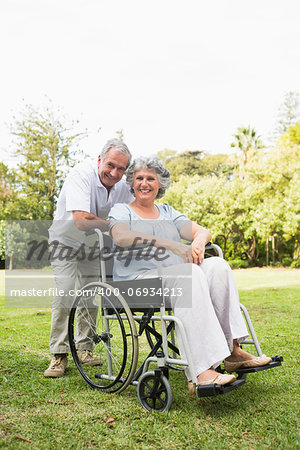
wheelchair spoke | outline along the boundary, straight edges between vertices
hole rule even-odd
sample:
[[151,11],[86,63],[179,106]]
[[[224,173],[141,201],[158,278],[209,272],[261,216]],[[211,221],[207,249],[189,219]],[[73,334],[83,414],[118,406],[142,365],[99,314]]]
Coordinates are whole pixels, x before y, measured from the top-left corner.
[[147,372],[143,374],[138,384],[138,395],[140,402],[144,408],[150,411],[154,409],[159,411],[163,411],[169,409],[171,405],[172,401],[172,392],[169,383],[168,379],[163,375],[156,371],[157,372]]
[[[92,387],[105,390],[109,392],[117,392],[123,390],[129,383],[134,373],[136,367],[138,347],[137,346],[137,335],[135,325],[128,307],[118,308],[114,305],[121,306],[120,300],[105,297],[105,301],[98,293],[97,288],[94,301],[95,308],[91,308],[91,300],[77,298],[71,311],[69,325],[69,330],[70,344],[73,358],[79,371],[87,383]],[[80,362],[76,350],[76,344],[82,350],[86,345],[89,349],[93,349],[93,357],[101,360],[101,368],[99,371],[99,364],[85,364]],[[99,283],[95,283],[89,286],[96,287],[102,285]],[[105,302],[105,309],[102,308]]]

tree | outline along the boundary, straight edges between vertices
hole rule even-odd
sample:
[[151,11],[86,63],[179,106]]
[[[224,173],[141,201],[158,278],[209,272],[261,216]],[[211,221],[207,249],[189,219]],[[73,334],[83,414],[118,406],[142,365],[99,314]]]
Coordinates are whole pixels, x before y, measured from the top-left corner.
[[264,147],[262,142],[260,138],[257,134],[254,128],[249,127],[238,127],[237,132],[234,136],[235,141],[230,146],[236,148],[240,151],[239,162],[239,175],[240,179],[245,179],[245,171],[248,160],[252,158],[257,150]]
[[26,207],[25,203],[20,191],[21,191],[20,187],[17,181],[17,173],[15,169],[9,169],[7,165],[1,162],[0,163],[0,219],[7,219],[5,220],[23,218],[26,211]]
[[[286,259],[296,264],[300,263],[300,206],[300,124],[294,124],[278,142],[275,148],[267,152],[257,152],[247,163],[247,178],[241,179],[237,177],[213,176],[181,176],[179,180],[173,184],[162,200],[168,202],[178,210],[187,214],[189,218],[208,228],[211,232],[214,240],[219,242],[227,259],[242,259],[246,257],[251,264],[260,265],[271,260],[275,264]],[[269,256],[269,248],[270,244],[273,253]]]
[[0,260],[4,260],[5,258],[5,222],[4,220],[0,220]]
[[55,207],[56,200],[68,170],[77,160],[82,154],[77,147],[78,139],[84,135],[83,133],[72,134],[72,130],[75,124],[72,121],[71,128],[66,127],[59,116],[59,111],[54,111],[52,105],[41,110],[37,110],[31,105],[26,105],[23,113],[21,119],[17,120],[12,127],[12,133],[17,139],[16,144],[16,156],[21,157],[17,172],[17,179],[19,192],[26,204],[26,216],[21,218],[36,219],[52,219]]
[[8,266],[9,270],[13,270],[15,256],[21,257],[26,254],[26,242],[29,235],[26,230],[26,227],[22,227],[21,222],[15,221],[6,221],[5,228],[5,257],[8,258],[9,262]]
[[[300,200],[299,184],[300,162],[300,124],[295,124],[295,126],[289,128],[285,134],[277,142],[276,146],[266,153],[254,159],[248,164],[247,173],[247,184],[254,186],[255,197],[257,198],[255,206],[253,209],[253,216],[255,220],[255,229],[258,236],[261,241],[265,242],[266,258],[267,265],[269,261],[269,242],[271,242],[272,248],[272,259],[274,264],[276,258],[281,260],[286,252],[292,257],[296,259],[298,250],[297,243],[299,242],[300,214],[299,208]],[[291,249],[295,249],[293,255]]]
[[287,132],[288,128],[295,125],[300,119],[300,108],[299,93],[291,91],[285,94],[283,103],[280,105],[277,116],[277,122],[273,133],[272,140],[275,142],[283,135]]
[[124,141],[124,136],[123,129],[119,129],[121,130],[116,131],[116,133],[118,137],[119,140]]
[[204,176],[209,175],[219,176],[225,174],[227,175],[233,173],[233,168],[232,164],[229,164],[228,155],[220,154],[212,155],[208,154],[201,150],[186,151],[178,153],[174,150],[165,149],[167,150],[158,152],[157,156],[163,161],[165,166],[171,172],[172,181],[178,181],[182,175],[187,175],[191,176],[198,175]]

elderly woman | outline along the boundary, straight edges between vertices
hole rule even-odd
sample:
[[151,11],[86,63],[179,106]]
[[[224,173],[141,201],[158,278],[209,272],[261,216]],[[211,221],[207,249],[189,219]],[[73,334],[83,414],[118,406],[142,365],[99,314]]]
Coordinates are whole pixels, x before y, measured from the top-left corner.
[[[256,357],[242,350],[239,345],[248,335],[247,329],[240,311],[237,288],[230,267],[222,258],[214,257],[204,259],[205,245],[212,239],[209,231],[193,222],[167,204],[160,205],[155,203],[156,199],[162,197],[170,184],[170,175],[168,170],[163,167],[161,161],[156,158],[138,158],[127,171],[127,180],[136,198],[131,204],[117,204],[110,210],[111,233],[116,245],[123,247],[131,246],[139,239],[152,243],[156,247],[164,250],[165,254],[162,262],[163,288],[173,289],[174,295],[171,299],[175,316],[181,319],[186,332],[198,384],[203,385],[215,384],[223,385],[231,383],[237,379],[233,374],[221,374],[215,371],[219,364],[224,360],[226,372],[233,372],[240,368],[256,367],[269,363],[272,359],[266,356]],[[122,260],[115,260],[114,275],[115,280],[153,277],[157,275],[156,260],[146,258],[138,261],[133,260],[129,266]],[[180,352],[184,358],[183,346],[179,334],[177,338]],[[192,241],[191,247],[182,243],[181,238]],[[193,392],[193,384],[189,382],[189,391]],[[186,370],[187,378],[191,380],[191,374]]]

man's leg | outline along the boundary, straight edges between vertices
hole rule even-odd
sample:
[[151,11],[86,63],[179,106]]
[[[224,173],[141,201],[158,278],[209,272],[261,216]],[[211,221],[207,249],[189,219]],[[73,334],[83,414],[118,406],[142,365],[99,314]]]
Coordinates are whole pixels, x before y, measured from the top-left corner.
[[[52,308],[52,312],[50,338],[50,351],[54,356],[48,369],[45,371],[44,376],[49,377],[59,377],[63,376],[67,363],[67,353],[69,352],[68,323],[70,308],[73,302],[75,283],[77,275],[77,267],[78,263],[76,259],[67,258],[60,258],[50,261],[54,272],[56,292],[57,294],[61,293],[64,295],[56,295],[53,301]],[[59,245],[57,249],[57,253],[63,250],[65,246]]]
[[[101,364],[101,359],[93,358],[92,353],[94,346],[93,337],[95,333],[98,310],[98,306],[95,300],[95,295],[89,290],[81,293],[83,294],[77,309],[77,324],[75,334],[76,347],[78,351],[78,355],[81,362],[90,365],[97,365]],[[99,259],[97,257],[91,261],[87,257],[84,261],[80,261],[78,265],[78,283],[80,292],[87,284],[99,281],[100,269]]]

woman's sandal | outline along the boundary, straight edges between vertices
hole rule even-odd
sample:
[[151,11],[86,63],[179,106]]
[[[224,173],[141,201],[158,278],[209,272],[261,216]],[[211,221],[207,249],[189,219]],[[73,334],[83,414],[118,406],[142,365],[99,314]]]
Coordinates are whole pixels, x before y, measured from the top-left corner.
[[225,370],[230,373],[238,370],[239,369],[253,368],[262,366],[267,364],[271,362],[272,358],[265,355],[262,355],[262,356],[252,359],[244,361],[227,361],[225,358],[224,364]]
[[[225,385],[233,382],[236,381],[236,377],[233,375],[225,374],[222,374],[218,375],[214,378],[209,380],[198,382],[197,381],[197,385],[203,386],[206,385],[211,385],[216,384],[221,385]],[[195,395],[196,389],[194,384],[191,380],[188,383],[188,390],[190,394],[191,395]]]

